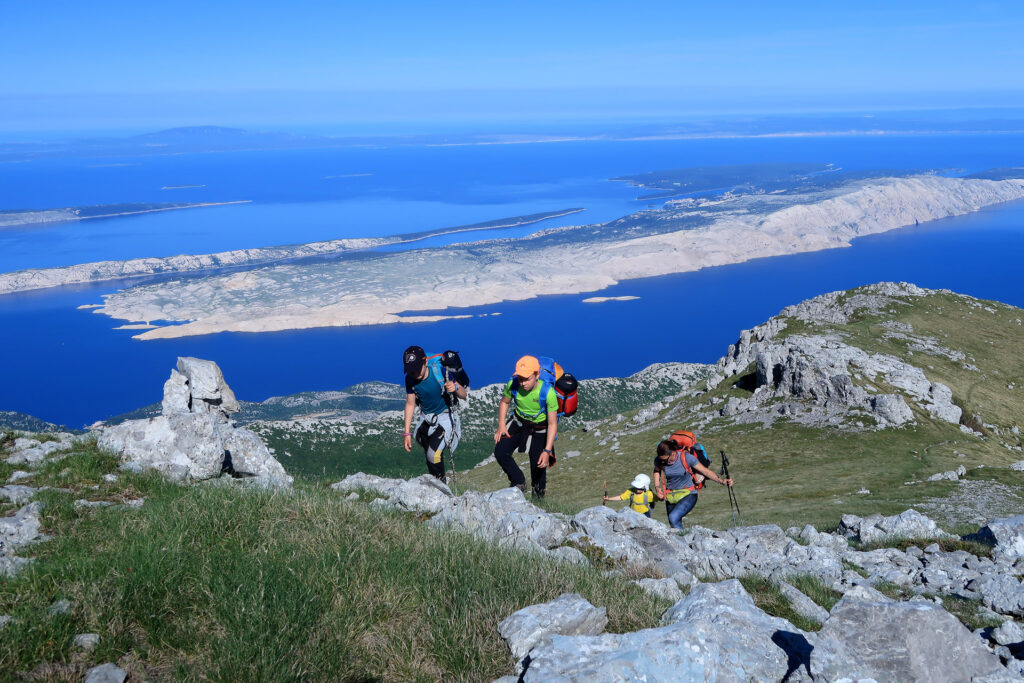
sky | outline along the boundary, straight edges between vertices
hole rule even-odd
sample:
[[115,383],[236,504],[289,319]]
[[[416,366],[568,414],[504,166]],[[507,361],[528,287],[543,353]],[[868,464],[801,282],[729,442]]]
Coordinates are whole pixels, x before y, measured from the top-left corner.
[[658,118],[686,112],[736,112],[951,106],[1024,105],[1024,2],[872,1],[844,2],[523,2],[511,3],[389,2],[173,2],[0,2],[0,130],[139,128],[175,125],[308,125],[506,119]]

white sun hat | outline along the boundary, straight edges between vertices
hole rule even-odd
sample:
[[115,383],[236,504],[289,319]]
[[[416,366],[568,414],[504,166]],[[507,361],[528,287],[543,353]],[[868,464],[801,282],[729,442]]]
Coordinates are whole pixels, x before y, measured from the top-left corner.
[[631,487],[638,489],[645,489],[649,487],[650,483],[650,477],[645,474],[638,474],[632,482]]

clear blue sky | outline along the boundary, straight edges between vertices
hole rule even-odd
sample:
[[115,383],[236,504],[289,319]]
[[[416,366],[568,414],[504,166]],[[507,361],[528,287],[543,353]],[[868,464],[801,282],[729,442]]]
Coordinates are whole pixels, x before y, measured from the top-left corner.
[[675,111],[904,106],[1020,103],[1024,85],[1024,2],[891,2],[603,2],[443,3],[259,2],[16,2],[0,1],[0,129],[196,124],[313,124],[365,120],[506,116],[657,115]]

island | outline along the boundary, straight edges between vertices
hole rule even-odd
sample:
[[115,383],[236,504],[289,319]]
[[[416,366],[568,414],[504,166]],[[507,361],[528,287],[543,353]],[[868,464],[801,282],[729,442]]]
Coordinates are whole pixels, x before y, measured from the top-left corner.
[[107,296],[102,307],[95,311],[130,324],[158,324],[136,336],[141,339],[158,339],[228,331],[249,332],[422,321],[416,311],[440,311],[557,294],[596,292],[625,280],[684,272],[760,258],[848,246],[852,239],[951,216],[962,215],[990,205],[1024,198],[1024,177],[945,177],[933,174],[858,176],[829,173],[822,182],[804,177],[786,187],[670,200],[663,208],[642,211],[609,223],[546,229],[520,239],[501,239],[396,252],[361,252],[314,264],[290,263],[250,268],[243,272],[172,280],[128,288]]

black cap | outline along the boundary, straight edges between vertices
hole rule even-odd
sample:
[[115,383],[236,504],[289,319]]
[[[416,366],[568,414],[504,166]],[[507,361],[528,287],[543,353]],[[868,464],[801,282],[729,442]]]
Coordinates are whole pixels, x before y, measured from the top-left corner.
[[404,371],[406,375],[416,375],[421,371],[423,364],[426,358],[426,354],[422,347],[416,346],[410,346],[403,352],[403,359]]

